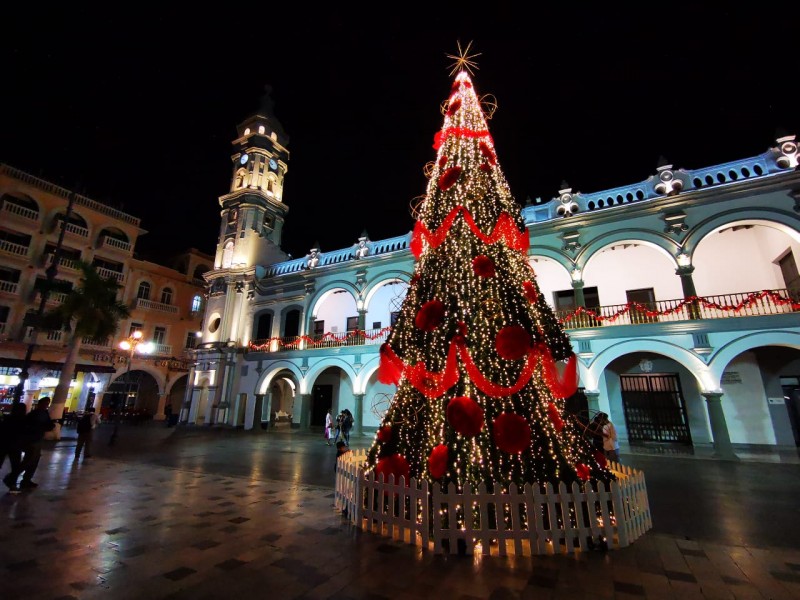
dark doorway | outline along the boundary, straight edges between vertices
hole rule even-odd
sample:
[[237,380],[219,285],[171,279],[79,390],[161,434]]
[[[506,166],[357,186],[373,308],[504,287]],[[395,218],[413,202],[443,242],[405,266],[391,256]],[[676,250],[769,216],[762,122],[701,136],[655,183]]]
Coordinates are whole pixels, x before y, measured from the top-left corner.
[[800,386],[796,385],[784,385],[783,390],[788,414],[796,445],[800,447]]
[[299,335],[300,317],[300,310],[294,309],[286,313],[284,325],[284,337],[294,337]]
[[314,385],[312,392],[312,400],[311,427],[317,426],[324,427],[325,423],[325,417],[328,410],[332,408],[333,385]]
[[688,424],[685,402],[677,374],[644,374],[640,375],[621,375],[622,401],[630,445],[665,444],[683,446],[691,446],[692,442]]

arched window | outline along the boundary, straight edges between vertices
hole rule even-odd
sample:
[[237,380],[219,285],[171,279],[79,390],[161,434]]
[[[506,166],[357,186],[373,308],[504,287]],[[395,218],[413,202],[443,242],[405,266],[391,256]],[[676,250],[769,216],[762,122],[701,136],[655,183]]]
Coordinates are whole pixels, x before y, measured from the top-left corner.
[[191,305],[191,312],[195,313],[200,312],[202,305],[202,297],[198,294],[193,297]]
[[222,259],[222,268],[230,268],[232,264],[234,245],[233,240],[229,240],[224,247]]
[[259,134],[264,135],[265,133],[265,127],[262,125],[261,124],[258,128],[258,130]]
[[137,296],[138,299],[149,300],[150,296],[151,289],[151,285],[147,282],[141,282],[138,287]]
[[284,331],[283,335],[286,337],[293,337],[299,335],[300,325],[300,311],[297,309],[292,309],[285,314]]
[[256,324],[255,339],[266,339],[271,337],[272,321],[272,314],[268,313],[264,313],[258,316]]
[[171,304],[172,300],[173,292],[171,288],[164,288],[161,293],[161,303],[167,305]]

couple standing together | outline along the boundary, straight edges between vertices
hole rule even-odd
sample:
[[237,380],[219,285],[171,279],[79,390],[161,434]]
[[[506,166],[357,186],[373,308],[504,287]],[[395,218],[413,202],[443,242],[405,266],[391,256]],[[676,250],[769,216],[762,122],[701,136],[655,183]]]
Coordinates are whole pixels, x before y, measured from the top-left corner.
[[332,415],[332,409],[328,409],[326,416],[325,429],[325,436],[327,444],[330,446],[332,441],[335,445],[341,434],[341,436],[346,445],[349,446],[349,440],[350,432],[354,423],[354,419],[351,412],[347,409],[341,411],[334,422]]

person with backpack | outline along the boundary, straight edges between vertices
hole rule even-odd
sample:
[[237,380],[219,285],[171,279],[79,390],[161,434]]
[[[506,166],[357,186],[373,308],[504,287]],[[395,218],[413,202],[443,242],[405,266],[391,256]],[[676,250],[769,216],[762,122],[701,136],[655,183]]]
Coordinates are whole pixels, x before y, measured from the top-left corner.
[[343,413],[342,428],[342,436],[345,443],[349,448],[349,442],[350,432],[354,423],[354,419],[352,414],[348,409],[344,409]]
[[77,427],[78,439],[76,447],[74,460],[77,461],[80,457],[81,452],[83,449],[84,459],[91,458],[91,447],[93,436],[93,432],[99,421],[94,407],[89,407],[79,420]]

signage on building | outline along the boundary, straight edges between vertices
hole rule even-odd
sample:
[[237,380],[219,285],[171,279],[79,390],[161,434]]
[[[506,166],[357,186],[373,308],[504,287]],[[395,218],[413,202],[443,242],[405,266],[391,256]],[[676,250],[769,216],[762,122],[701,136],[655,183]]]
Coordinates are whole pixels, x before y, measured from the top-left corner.
[[742,383],[742,381],[740,373],[735,371],[727,371],[722,374],[721,383],[726,384],[735,384]]

